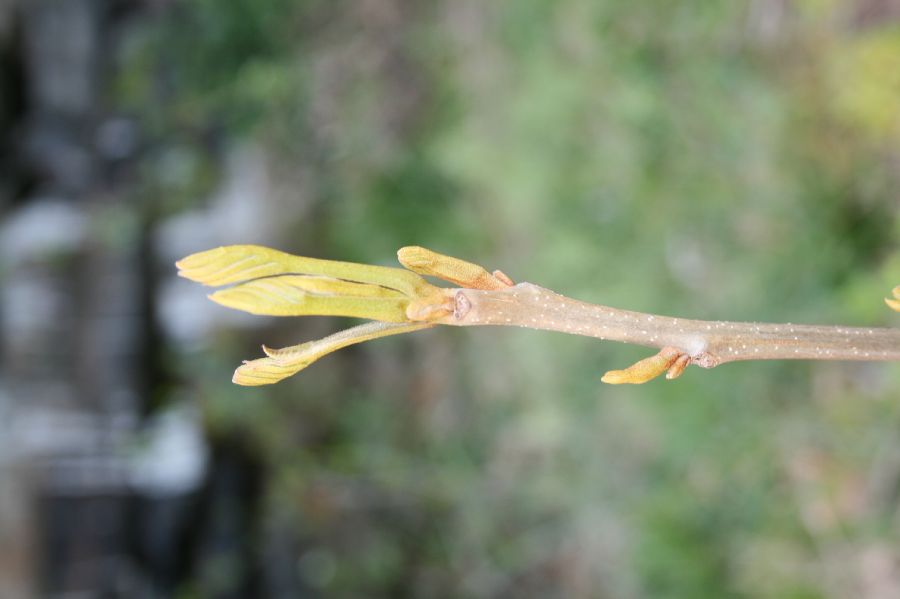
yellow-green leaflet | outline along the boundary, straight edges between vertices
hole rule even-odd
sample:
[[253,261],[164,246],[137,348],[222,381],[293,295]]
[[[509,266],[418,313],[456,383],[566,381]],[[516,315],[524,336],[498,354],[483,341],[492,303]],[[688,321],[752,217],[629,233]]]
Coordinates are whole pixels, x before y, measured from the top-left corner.
[[238,385],[253,386],[272,384],[298,372],[325,355],[347,346],[386,336],[410,332],[435,326],[427,323],[409,323],[399,324],[379,322],[369,322],[340,332],[318,340],[280,349],[263,348],[268,357],[246,362],[236,369],[232,381]]
[[221,247],[193,254],[177,262],[180,276],[210,286],[219,286],[277,275],[292,274],[321,275],[333,278],[376,285],[396,290],[411,297],[430,286],[423,278],[410,271],[403,269],[303,257],[256,245],[235,245]]
[[332,278],[302,275],[285,275],[256,279],[214,292],[208,298],[222,305],[256,314],[280,316],[325,315],[357,317],[389,322],[403,322],[407,320],[405,312],[410,300],[397,291],[374,285],[350,282]]
[[885,301],[889,307],[896,311],[900,312],[900,286],[896,286],[892,291],[894,299],[890,299],[886,298]]

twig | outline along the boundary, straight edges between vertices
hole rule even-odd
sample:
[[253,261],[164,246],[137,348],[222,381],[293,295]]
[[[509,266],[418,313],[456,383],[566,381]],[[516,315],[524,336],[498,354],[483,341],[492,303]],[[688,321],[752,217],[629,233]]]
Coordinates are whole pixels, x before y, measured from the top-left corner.
[[900,329],[696,320],[670,317],[624,310],[577,301],[531,283],[522,283],[502,290],[457,289],[454,295],[454,311],[436,322],[442,324],[460,326],[501,325],[554,331],[659,348],[673,348],[690,358],[688,363],[707,368],[739,360],[803,359],[812,360],[900,360]]
[[[645,382],[667,371],[666,379],[677,378],[690,363],[707,369],[732,361],[786,359],[875,361],[900,360],[900,329],[690,320],[629,311],[574,300],[530,283],[516,284],[501,271],[489,272],[481,266],[415,246],[401,248],[397,258],[407,270],[299,257],[259,246],[229,246],[195,254],[178,262],[179,275],[207,285],[233,285],[208,296],[226,306],[255,313],[281,316],[322,314],[363,317],[382,322],[360,325],[318,341],[279,350],[265,349],[268,357],[246,362],[235,371],[234,382],[244,385],[269,384],[290,376],[331,351],[370,339],[417,330],[438,324],[457,326],[514,326],[561,332],[660,348],[660,352],[625,369],[607,372],[601,380],[612,384]],[[438,288],[417,275],[433,276],[455,284],[456,288]],[[885,303],[900,312],[900,286]]]

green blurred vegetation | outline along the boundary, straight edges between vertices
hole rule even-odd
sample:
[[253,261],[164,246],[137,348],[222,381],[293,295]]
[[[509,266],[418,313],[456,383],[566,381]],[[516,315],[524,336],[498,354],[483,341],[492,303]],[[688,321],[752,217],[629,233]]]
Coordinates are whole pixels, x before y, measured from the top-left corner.
[[[388,264],[400,245],[422,244],[592,302],[688,317],[884,325],[892,320],[879,298],[900,281],[898,198],[900,183],[900,28],[897,24],[849,24],[853,4],[840,2],[750,3],[695,1],[320,2],[199,0],[176,4],[137,45],[117,89],[122,102],[149,118],[160,158],[145,174],[146,185],[180,209],[202,200],[214,181],[222,143],[260,143],[277,172],[303,171],[311,211],[270,245],[309,255]],[[283,321],[251,334],[223,330],[215,351],[183,358],[182,375],[201,398],[211,436],[244,436],[266,466],[266,499],[259,526],[288,526],[304,541],[298,564],[306,582],[329,596],[803,598],[871,596],[866,558],[900,555],[899,370],[883,365],[750,363],[687,372],[680,381],[624,389],[600,385],[600,374],[644,356],[645,350],[546,333],[506,330],[438,330],[351,347],[272,389],[235,389],[228,378],[239,359],[254,356],[259,342],[289,344],[339,329],[343,321],[321,320],[311,324]],[[171,152],[186,171],[178,178],[169,169]],[[199,581],[187,597],[207,593]]]

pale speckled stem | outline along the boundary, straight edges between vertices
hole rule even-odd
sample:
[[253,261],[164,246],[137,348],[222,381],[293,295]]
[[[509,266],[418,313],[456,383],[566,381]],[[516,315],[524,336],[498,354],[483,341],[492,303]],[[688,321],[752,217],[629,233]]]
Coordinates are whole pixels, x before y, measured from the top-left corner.
[[690,355],[693,363],[703,367],[711,367],[731,361],[762,359],[850,360],[873,361],[900,360],[900,329],[694,320],[668,317],[623,310],[578,301],[529,283],[521,283],[507,289],[496,291],[457,289],[454,296],[454,313],[440,320],[442,324],[461,326],[491,325],[516,326],[574,334],[653,347],[675,347]]

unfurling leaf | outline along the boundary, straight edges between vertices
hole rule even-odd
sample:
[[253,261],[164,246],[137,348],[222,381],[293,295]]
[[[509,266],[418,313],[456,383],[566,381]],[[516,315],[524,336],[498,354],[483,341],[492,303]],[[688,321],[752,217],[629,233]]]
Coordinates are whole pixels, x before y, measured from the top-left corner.
[[894,310],[900,312],[900,286],[896,286],[892,291],[894,299],[885,298],[886,304]]
[[299,275],[283,275],[253,280],[214,292],[208,298],[222,305],[260,315],[288,316],[323,315],[357,317],[390,322],[407,322],[406,309],[410,302],[408,298],[397,291],[374,285],[344,281],[327,277]]
[[506,275],[499,271],[492,274],[481,266],[435,252],[418,246],[408,246],[398,250],[398,260],[405,268],[422,275],[433,276],[466,288],[485,290],[499,290],[513,285],[512,281]]
[[340,332],[318,340],[280,349],[263,348],[268,357],[246,362],[236,369],[232,381],[237,384],[247,386],[257,386],[275,383],[298,372],[325,355],[347,346],[381,337],[405,333],[435,326],[427,323],[405,323],[401,324],[378,322],[370,322]]
[[[648,381],[660,375],[673,367],[684,354],[682,350],[670,347],[664,347],[658,354],[642,360],[623,370],[607,371],[600,381],[610,384],[640,384]],[[675,378],[680,375],[687,363],[685,362],[676,367],[670,378]]]
[[256,245],[237,245],[217,248],[188,256],[176,263],[181,276],[209,286],[233,285],[211,293],[208,298],[222,305],[256,314],[282,316],[322,315],[366,318],[375,321],[352,328],[319,340],[279,350],[264,348],[269,357],[244,362],[234,373],[233,382],[242,385],[262,385],[274,383],[301,370],[324,355],[346,346],[385,336],[409,332],[434,326],[426,322],[412,322],[407,313],[410,305],[433,302],[443,305],[446,301],[442,291],[413,272],[403,269],[300,257]]
[[232,382],[239,385],[246,386],[257,386],[273,384],[302,370],[306,365],[288,367],[279,365],[270,358],[263,358],[250,361],[246,361],[234,371]]
[[414,297],[432,287],[427,281],[407,270],[396,268],[310,258],[297,256],[269,248],[252,245],[235,245],[217,248],[193,254],[177,262],[180,276],[210,286],[220,286],[278,275],[290,274],[317,275],[380,286],[396,290],[409,297]]

